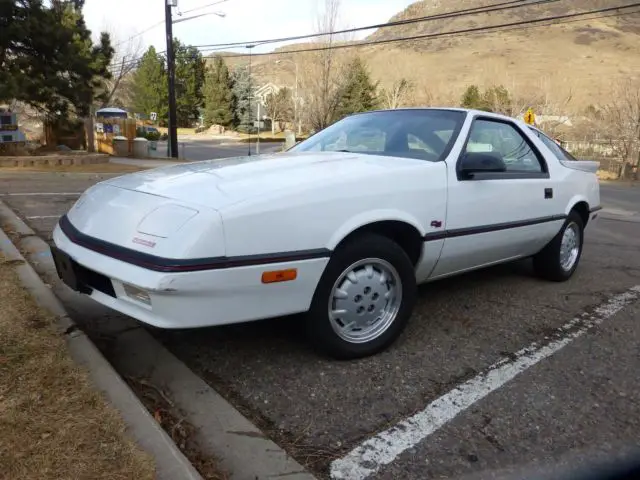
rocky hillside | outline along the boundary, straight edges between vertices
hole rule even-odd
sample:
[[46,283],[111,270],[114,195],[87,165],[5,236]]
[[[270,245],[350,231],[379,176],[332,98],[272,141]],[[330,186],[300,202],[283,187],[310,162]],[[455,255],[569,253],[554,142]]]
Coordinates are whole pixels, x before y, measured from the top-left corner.
[[[341,51],[340,55],[351,55],[356,51],[367,60],[372,74],[384,86],[405,77],[415,84],[415,103],[449,104],[458,102],[463,91],[470,83],[486,87],[500,83],[519,96],[544,96],[558,102],[571,98],[571,106],[574,111],[606,101],[615,83],[630,78],[640,78],[640,7],[633,14],[576,20],[555,25],[520,26],[479,33],[468,33],[433,39],[425,39],[385,44]],[[556,0],[545,4],[487,13],[410,24],[377,30],[366,40],[380,40],[461,30],[490,25],[496,25],[634,3],[630,0]],[[504,2],[504,0],[423,0],[415,3],[393,17],[391,21],[409,19]],[[273,57],[262,57],[253,64],[264,80],[293,84],[291,67],[284,63],[277,65]],[[353,20],[347,19],[350,24],[358,24]]]

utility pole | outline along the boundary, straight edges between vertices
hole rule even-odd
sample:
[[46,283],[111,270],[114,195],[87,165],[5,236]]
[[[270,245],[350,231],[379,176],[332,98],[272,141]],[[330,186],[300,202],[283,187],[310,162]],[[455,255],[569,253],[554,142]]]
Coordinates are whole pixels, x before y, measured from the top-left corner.
[[170,156],[174,158],[178,158],[177,123],[176,101],[175,92],[175,63],[173,47],[172,20],[172,13],[171,8],[177,5],[177,0],[165,0],[166,45],[168,82],[169,106],[169,126],[168,124],[169,138]]

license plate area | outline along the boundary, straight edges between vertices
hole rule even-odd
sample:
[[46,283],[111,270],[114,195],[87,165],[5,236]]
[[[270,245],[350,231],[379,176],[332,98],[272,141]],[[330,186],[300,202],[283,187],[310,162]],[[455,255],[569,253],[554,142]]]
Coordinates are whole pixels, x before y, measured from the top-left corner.
[[97,290],[115,298],[116,296],[111,280],[107,277],[84,267],[76,262],[67,254],[54,246],[51,246],[52,255],[58,275],[65,284],[75,291],[86,294],[91,294],[93,290]]

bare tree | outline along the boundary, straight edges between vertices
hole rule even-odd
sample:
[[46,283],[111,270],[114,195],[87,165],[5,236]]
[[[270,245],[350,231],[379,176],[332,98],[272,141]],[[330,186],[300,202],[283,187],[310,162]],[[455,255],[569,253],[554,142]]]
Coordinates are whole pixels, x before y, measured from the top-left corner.
[[403,77],[392,82],[390,86],[382,88],[380,97],[381,97],[384,107],[390,109],[394,109],[406,106],[414,89],[414,84],[410,81]]
[[284,122],[293,121],[293,99],[291,92],[288,88],[281,88],[278,92],[269,94],[266,98],[265,104],[267,115],[271,119],[272,135],[275,135],[275,131],[276,121],[282,125]]
[[625,162],[622,176],[626,178],[631,177],[637,178],[637,171],[640,164],[640,80],[628,80],[617,85],[609,103],[602,107],[601,124],[602,132],[613,150]]
[[120,105],[128,103],[128,96],[122,92],[123,88],[126,84],[129,74],[137,67],[138,61],[142,54],[143,48],[142,36],[132,36],[123,39],[119,39],[112,33],[110,34],[115,50],[114,59],[111,70],[112,72],[112,78],[106,81],[104,87],[106,94],[100,108],[111,105],[114,101],[119,100]]
[[[306,56],[304,72],[302,80],[305,97],[304,104],[307,121],[312,129],[318,130],[326,127],[335,121],[335,114],[338,103],[340,83],[339,79],[340,67],[336,52],[333,47],[337,40],[334,34],[319,36],[317,43],[321,50]],[[323,10],[319,15],[317,25],[317,32],[322,34],[334,32],[337,28],[340,5],[340,0],[324,0]]]

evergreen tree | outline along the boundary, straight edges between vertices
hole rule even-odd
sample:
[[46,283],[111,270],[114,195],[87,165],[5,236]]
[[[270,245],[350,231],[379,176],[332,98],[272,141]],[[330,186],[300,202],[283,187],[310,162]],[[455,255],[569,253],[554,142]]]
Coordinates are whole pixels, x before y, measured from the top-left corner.
[[181,127],[191,127],[198,118],[200,113],[200,108],[203,104],[203,89],[205,74],[205,64],[201,54],[194,46],[186,46],[182,44],[174,38],[175,65],[176,93],[177,125]]
[[338,118],[354,113],[368,111],[376,108],[378,104],[377,92],[377,85],[372,82],[365,63],[357,56],[347,67],[346,78],[340,92],[338,107],[337,112]]
[[244,66],[233,71],[232,77],[233,89],[232,87],[234,110],[234,124],[245,129],[249,129],[253,124],[254,119],[256,118],[254,100],[254,85],[248,69]]
[[87,29],[82,13],[84,0],[59,0],[48,2],[40,0],[22,0],[18,1],[0,1],[0,101],[20,100],[44,112],[62,118],[71,110],[81,116],[87,115],[90,107],[96,98],[95,93],[110,75],[108,68],[114,52],[108,34],[102,33],[98,45],[92,45],[91,31]]
[[206,128],[216,123],[216,125],[229,126],[233,123],[234,118],[232,84],[228,69],[224,60],[221,56],[217,55],[214,58],[212,67],[208,69],[205,79],[204,92],[204,121]]
[[464,93],[461,100],[461,107],[466,108],[483,110],[486,106],[485,102],[479,88],[475,85],[470,85]]
[[166,125],[168,121],[168,90],[167,75],[165,69],[164,59],[158,54],[152,45],[142,57],[138,66],[133,75],[132,93],[134,110],[138,113],[148,115],[152,112],[156,112],[159,120],[161,124]]

